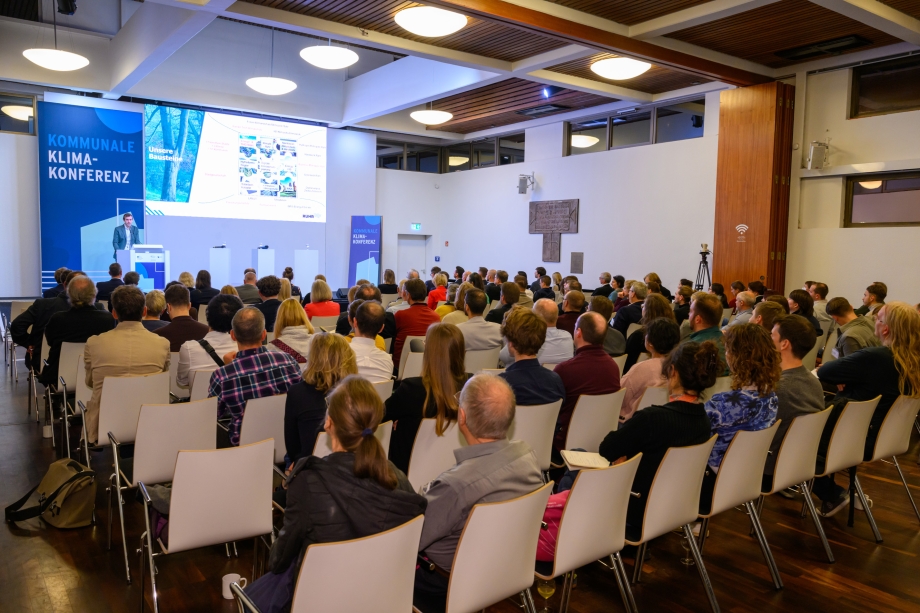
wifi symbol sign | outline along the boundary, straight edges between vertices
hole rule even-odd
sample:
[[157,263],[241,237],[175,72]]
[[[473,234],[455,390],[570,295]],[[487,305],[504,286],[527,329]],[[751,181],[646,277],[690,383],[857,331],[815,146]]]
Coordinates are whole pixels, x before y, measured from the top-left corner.
[[735,228],[739,233],[743,235],[750,228],[746,225],[744,224],[740,224],[735,227]]

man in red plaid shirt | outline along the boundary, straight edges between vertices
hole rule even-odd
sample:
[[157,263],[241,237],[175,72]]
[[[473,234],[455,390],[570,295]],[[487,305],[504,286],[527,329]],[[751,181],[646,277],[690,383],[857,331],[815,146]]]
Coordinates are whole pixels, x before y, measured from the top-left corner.
[[295,384],[301,382],[301,371],[295,359],[286,353],[266,350],[262,344],[266,336],[264,315],[256,308],[243,308],[236,313],[232,321],[231,337],[237,342],[238,350],[223,356],[226,365],[216,370],[211,376],[208,397],[218,397],[218,419],[230,418],[228,433],[230,446],[239,445],[240,429],[246,404],[249,399],[265,397],[286,393]]

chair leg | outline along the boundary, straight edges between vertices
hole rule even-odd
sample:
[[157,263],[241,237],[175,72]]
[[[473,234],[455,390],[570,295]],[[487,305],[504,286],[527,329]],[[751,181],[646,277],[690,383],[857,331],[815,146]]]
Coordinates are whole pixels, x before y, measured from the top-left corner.
[[632,581],[633,584],[638,584],[641,580],[641,573],[644,560],[647,543],[643,543],[637,547],[636,556]]
[[564,587],[562,597],[562,601],[560,604],[560,613],[567,613],[569,608],[569,604],[575,581],[575,571],[570,571],[566,576],[566,580],[564,583]]
[[229,543],[225,543],[225,546],[226,556],[228,558],[232,557],[230,556]]
[[896,467],[898,472],[914,511],[919,521],[920,519],[920,512],[913,498],[906,480],[901,468],[895,456],[892,456],[893,463]]
[[115,475],[113,474],[110,478],[109,487],[107,488],[108,498],[108,534],[107,549],[111,550],[113,515],[113,507],[112,503],[113,497],[113,491],[115,487],[114,480]]
[[749,501],[744,505],[747,510],[749,515],[764,557],[776,588],[778,590],[783,588],[782,580],[777,566],[765,536],[761,522],[757,514],[753,503]]
[[147,544],[146,542],[150,577],[153,607],[154,613],[158,613],[158,598],[156,582],[156,570],[153,552],[153,545],[149,511],[145,502],[144,508]]
[[720,613],[720,609],[700,552],[693,534],[690,524],[684,525],[684,532],[690,546],[691,552],[695,560],[699,574],[703,583],[708,596],[713,613]]
[[811,496],[811,492],[808,483],[803,482],[800,486],[802,489],[804,497],[817,531],[825,550],[829,563],[834,563],[835,559],[829,544],[827,537]]
[[532,594],[529,587],[520,593],[525,606],[525,610],[529,613],[536,613],[536,608],[532,596]]
[[145,604],[144,601],[145,580],[146,554],[146,532],[140,536],[140,548],[137,550],[140,555],[140,577],[141,581],[140,588],[140,611],[143,613]]
[[611,556],[611,560],[623,603],[627,613],[638,613],[638,611],[621,556],[618,552]]
[[864,494],[860,483],[857,476],[854,473],[854,482],[856,493],[859,498],[872,530],[877,543],[884,542],[879,531],[866,498]]
[[124,488],[122,487],[119,463],[119,451],[118,446],[113,444],[112,447],[115,466],[115,481],[116,485],[115,490],[117,497],[116,503],[118,508],[121,531],[121,539],[122,541],[127,583],[130,585],[131,581],[130,569],[127,548],[123,506],[124,500],[122,493]]
[[698,541],[698,546],[701,556],[703,549],[707,536],[708,528],[710,518],[707,517],[702,519],[700,526],[700,535]]

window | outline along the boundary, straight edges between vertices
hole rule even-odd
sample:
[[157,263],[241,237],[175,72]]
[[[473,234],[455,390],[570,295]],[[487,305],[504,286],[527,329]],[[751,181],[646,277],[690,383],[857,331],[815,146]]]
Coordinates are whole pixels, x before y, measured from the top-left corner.
[[611,118],[612,126],[610,148],[625,147],[652,142],[651,137],[651,111],[619,115]]
[[378,140],[376,145],[377,151],[377,168],[383,168],[400,170],[404,169],[404,144]]
[[909,173],[902,173],[871,176],[863,175],[847,178],[847,195],[845,215],[845,227],[863,227],[920,225],[920,170]]
[[406,164],[406,169],[416,171],[430,173],[439,173],[438,163],[439,157],[438,148],[434,147],[430,147],[408,143],[407,145]]
[[852,84],[850,118],[856,118],[882,114],[920,109],[920,57],[914,56],[856,67],[852,72],[853,77]]
[[35,120],[34,116],[35,110],[34,97],[0,93],[0,132],[6,132],[30,134],[35,134]]
[[499,138],[499,161],[500,165],[504,165],[524,162],[525,158],[524,148],[525,138],[525,133],[510,135]]
[[469,143],[461,143],[446,148],[446,161],[447,165],[444,171],[449,172],[468,170],[471,168],[471,152]]
[[703,136],[703,126],[705,110],[705,100],[701,100],[665,107],[659,107],[656,112],[656,142],[660,143],[695,138]]
[[575,155],[603,151],[608,148],[608,118],[604,117],[570,124],[570,134],[567,142],[569,155]]
[[472,159],[474,168],[490,167],[495,165],[496,149],[496,140],[493,138],[472,142]]

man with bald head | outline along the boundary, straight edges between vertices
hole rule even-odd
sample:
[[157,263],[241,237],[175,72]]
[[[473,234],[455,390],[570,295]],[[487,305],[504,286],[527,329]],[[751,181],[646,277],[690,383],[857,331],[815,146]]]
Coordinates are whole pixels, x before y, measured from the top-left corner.
[[554,452],[565,448],[565,439],[574,408],[581,395],[602,395],[617,392],[620,388],[620,374],[618,366],[603,348],[607,325],[605,318],[597,312],[589,311],[580,316],[576,322],[574,338],[575,354],[573,358],[556,366],[554,370],[562,379],[565,389],[565,399],[561,408],[554,437]]
[[257,276],[254,270],[248,268],[244,275],[244,280],[242,285],[236,287],[237,292],[244,305],[260,304],[261,300],[257,286]]
[[[457,424],[468,446],[453,451],[457,464],[423,487],[421,491],[428,501],[419,549],[422,555],[445,571],[450,571],[460,537],[472,507],[479,503],[498,502],[529,494],[543,485],[537,458],[529,445],[521,440],[508,441],[507,434],[515,415],[515,395],[508,383],[499,377],[480,373],[468,380],[460,394]],[[440,573],[420,567],[416,572],[415,589],[417,594],[442,596],[447,593],[448,579]]]

